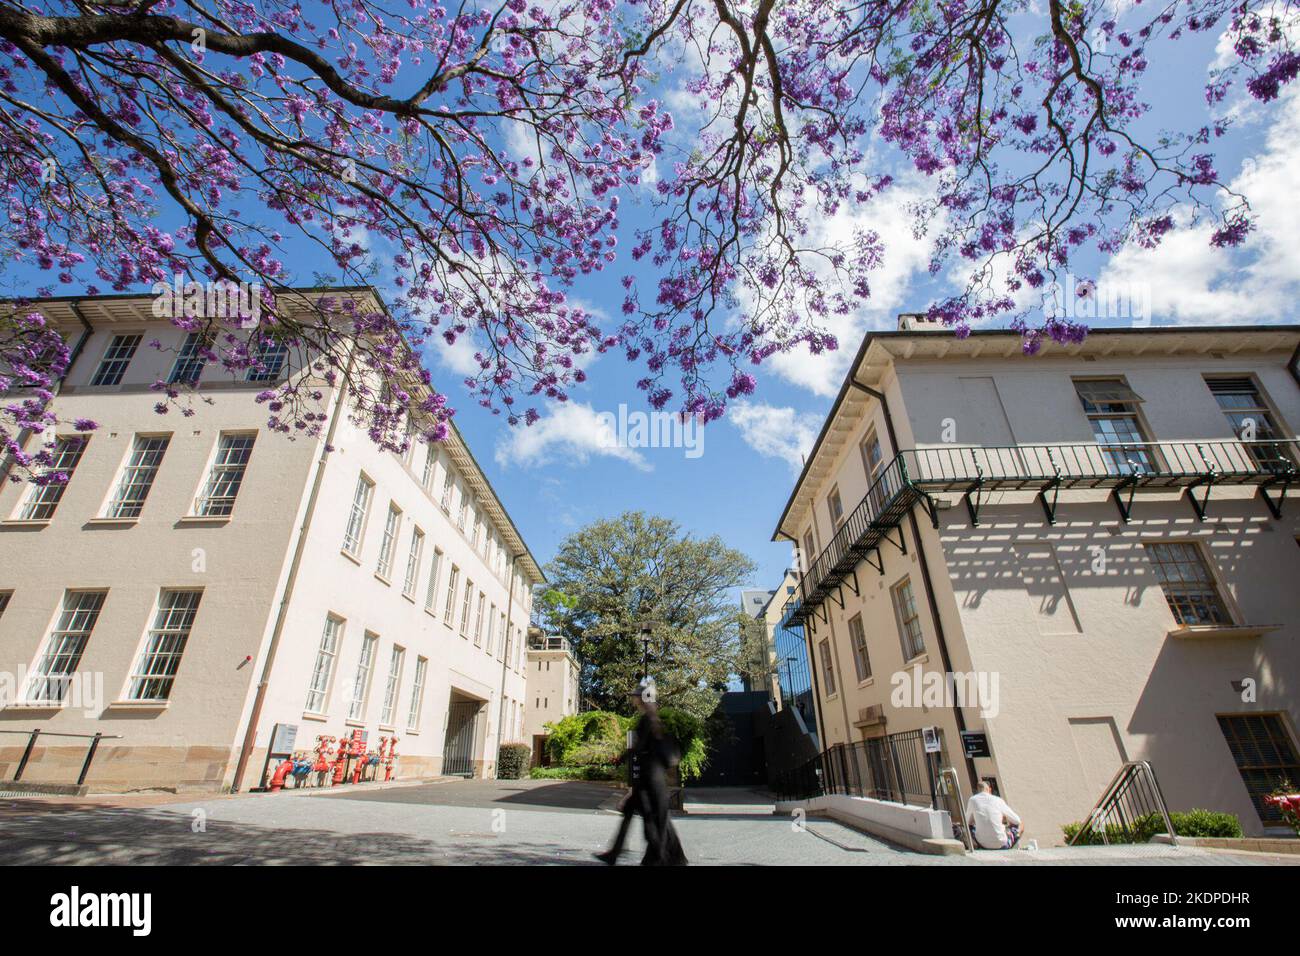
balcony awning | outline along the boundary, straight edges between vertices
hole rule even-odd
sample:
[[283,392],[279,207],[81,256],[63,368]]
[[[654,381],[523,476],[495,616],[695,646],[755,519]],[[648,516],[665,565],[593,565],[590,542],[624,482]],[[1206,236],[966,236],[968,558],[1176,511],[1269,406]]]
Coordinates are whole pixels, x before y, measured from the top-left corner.
[[1141,403],[1145,400],[1124,383],[1116,380],[1106,380],[1104,381],[1076,381],[1075,384],[1078,395],[1083,399],[1094,404],[1113,403]]

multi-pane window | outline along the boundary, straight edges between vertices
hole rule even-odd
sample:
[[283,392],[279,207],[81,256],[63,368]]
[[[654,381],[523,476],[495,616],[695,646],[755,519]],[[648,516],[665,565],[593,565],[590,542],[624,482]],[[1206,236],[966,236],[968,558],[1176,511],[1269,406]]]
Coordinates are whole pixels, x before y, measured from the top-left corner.
[[879,440],[873,429],[868,435],[860,447],[869,488],[868,495],[877,514],[883,510],[891,492],[886,486],[888,482],[876,484],[884,470],[883,454]]
[[332,615],[327,615],[318,652],[312,674],[305,708],[307,712],[315,714],[326,714],[329,694],[340,646],[344,624],[343,620]]
[[1209,567],[1198,545],[1188,542],[1145,544],[1146,553],[1175,619],[1180,625],[1210,625],[1231,623],[1231,617]]
[[202,592],[197,590],[162,590],[153,625],[148,634],[145,645],[131,679],[128,700],[165,700],[169,698],[180,663],[194,623]]
[[[1279,428],[1271,410],[1253,379],[1246,377],[1207,378],[1207,384],[1237,437],[1245,441],[1266,443],[1248,445],[1248,451],[1257,466],[1267,471],[1282,472],[1295,467],[1294,455],[1285,443],[1286,439]],[[1274,441],[1278,444],[1267,444]]]
[[[497,612],[496,604],[492,604],[488,613],[487,622],[487,633],[486,638],[485,653],[490,657],[492,656],[495,639],[495,631]],[[0,606],[0,612],[4,609]]]
[[482,647],[483,630],[486,600],[484,593],[480,591],[478,597],[475,617],[473,642],[475,647]]
[[222,434],[219,439],[217,453],[203,491],[196,503],[196,514],[201,517],[224,516],[230,515],[246,472],[255,439],[253,434]]
[[413,679],[412,691],[408,714],[407,725],[408,732],[417,732],[419,728],[428,659],[418,656]]
[[66,591],[60,614],[28,679],[23,698],[30,702],[61,702],[66,699],[73,675],[77,669],[106,597],[107,591]]
[[906,578],[891,589],[891,593],[900,631],[900,637],[904,660],[910,660],[925,652],[924,642],[910,578]]
[[258,344],[251,355],[252,363],[246,371],[246,380],[250,382],[273,382],[279,378],[287,361],[289,348],[286,343],[266,336]]
[[435,443],[431,441],[426,444],[426,452],[421,481],[422,487],[427,491],[432,491],[435,468],[437,460],[437,452]]
[[400,682],[404,661],[404,648],[393,646],[390,656],[390,662],[379,724],[392,727],[400,688]]
[[1139,471],[1144,474],[1152,474],[1158,469],[1140,420],[1139,405],[1144,401],[1121,379],[1079,381],[1074,383],[1096,441],[1100,445],[1108,473],[1128,475]]
[[459,567],[452,565],[449,576],[444,609],[444,624],[452,627],[459,575]]
[[361,652],[354,676],[349,705],[348,718],[354,720],[363,720],[365,714],[378,637],[370,632],[365,632]]
[[456,524],[459,531],[464,532],[466,528],[470,502],[468,492],[463,489],[460,497]]
[[837,691],[833,661],[828,639],[823,639],[818,646],[822,665],[824,686],[826,695],[834,695]]
[[499,631],[500,635],[500,644],[498,650],[498,660],[505,661],[506,645],[508,641],[506,616],[505,613],[500,613],[499,618],[500,627]]
[[[23,520],[48,520],[53,516],[68,484],[81,459],[89,439],[81,435],[59,436],[51,455],[51,464],[42,478],[49,477],[48,483],[31,485],[28,495],[19,515]],[[63,480],[53,480],[61,475]]]
[[362,473],[358,478],[350,511],[343,544],[344,551],[355,556],[359,553],[367,515],[375,485]]
[[1283,786],[1288,786],[1293,793],[1300,780],[1300,758],[1279,714],[1258,714],[1221,715],[1217,718],[1221,729],[1246,788],[1261,820],[1267,826],[1282,826],[1286,823],[1278,807],[1267,804],[1264,798]]
[[424,540],[424,533],[419,527],[414,527],[408,552],[408,558],[404,577],[403,594],[409,597],[414,595],[419,572]]
[[462,636],[468,636],[469,630],[469,623],[472,606],[473,584],[471,580],[467,579],[464,587],[461,611],[459,630]]
[[504,633],[502,652],[503,650],[502,662],[508,666],[512,656],[513,640],[513,633],[512,629],[507,629]]
[[444,474],[443,485],[440,500],[440,505],[445,514],[450,512],[452,493],[454,478],[449,464],[444,468]]
[[142,339],[142,334],[128,334],[114,335],[104,355],[91,380],[92,386],[114,386],[120,383]]
[[390,503],[382,539],[377,569],[378,574],[383,578],[387,579],[390,575],[401,518],[401,512],[395,504]]
[[206,355],[211,345],[211,335],[200,332],[188,333],[168,378],[169,384],[184,384],[191,385],[198,382],[207,360]]
[[811,528],[806,533],[804,537],[804,552],[802,556],[802,573],[806,574],[811,571],[813,562],[817,557],[813,532]]
[[844,515],[841,496],[838,487],[833,487],[827,498],[827,507],[833,528],[838,529]]
[[169,436],[142,436],[136,435],[131,454],[123,471],[108,511],[108,516],[112,518],[134,518],[139,517],[169,444]]
[[849,619],[848,626],[857,677],[860,682],[866,680],[872,676],[870,663],[862,617],[858,614]]
[[12,591],[0,591],[0,616],[2,616],[7,607],[12,595]]
[[432,613],[436,611],[436,596],[443,556],[443,551],[435,548],[429,574],[425,600],[425,609]]

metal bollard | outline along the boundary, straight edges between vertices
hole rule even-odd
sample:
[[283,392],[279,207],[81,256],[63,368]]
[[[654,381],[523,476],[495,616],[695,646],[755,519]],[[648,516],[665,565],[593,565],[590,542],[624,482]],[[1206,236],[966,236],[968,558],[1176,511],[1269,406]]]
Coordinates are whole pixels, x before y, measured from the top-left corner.
[[83,785],[103,735],[98,731],[94,736],[90,744],[84,763],[77,781],[78,786]]

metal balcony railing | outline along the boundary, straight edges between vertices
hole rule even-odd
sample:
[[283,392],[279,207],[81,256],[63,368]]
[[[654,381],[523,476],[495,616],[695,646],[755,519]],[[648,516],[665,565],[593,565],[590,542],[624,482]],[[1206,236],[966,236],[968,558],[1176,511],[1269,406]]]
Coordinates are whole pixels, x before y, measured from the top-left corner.
[[1204,520],[1214,485],[1256,486],[1273,516],[1279,518],[1288,488],[1300,482],[1300,439],[1271,439],[1107,444],[1086,443],[1001,446],[943,446],[902,450],[879,475],[864,498],[844,520],[826,547],[807,568],[797,592],[788,599],[783,610],[793,624],[803,624],[864,560],[884,573],[878,548],[886,540],[905,552],[907,542],[898,526],[914,505],[921,503],[937,529],[939,516],[932,494],[961,491],[973,525],[978,526],[985,491],[1034,490],[1049,522],[1055,524],[1060,489],[1108,489],[1123,521],[1128,523],[1136,490],[1186,488],[1197,517]]

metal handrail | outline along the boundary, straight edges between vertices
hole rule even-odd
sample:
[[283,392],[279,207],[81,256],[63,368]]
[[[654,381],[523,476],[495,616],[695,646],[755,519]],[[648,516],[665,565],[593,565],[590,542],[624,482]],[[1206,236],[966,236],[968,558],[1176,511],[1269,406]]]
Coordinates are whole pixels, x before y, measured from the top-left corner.
[[1158,781],[1149,761],[1129,761],[1121,766],[1079,830],[1070,841],[1069,846],[1077,845],[1086,838],[1090,840],[1092,834],[1098,834],[1105,845],[1109,845],[1109,828],[1112,824],[1118,827],[1126,839],[1136,835],[1133,825],[1142,817],[1154,812],[1159,812],[1172,845],[1177,845],[1177,837]]
[[958,820],[964,842],[969,852],[974,853],[974,847],[970,830],[966,817],[959,777],[954,767],[940,769],[938,776],[940,790],[947,796],[951,796],[955,792],[956,815],[950,810],[950,818]]
[[806,556],[798,590],[783,605],[783,615],[793,617],[803,604],[811,609],[825,596],[817,592],[836,573],[843,577],[893,529],[912,506],[937,491],[987,489],[1043,491],[1053,487],[1124,489],[1229,484],[1280,485],[1283,496],[1290,485],[1300,483],[1300,438],[1277,439],[1136,442],[1107,444],[1093,442],[1013,445],[947,445],[901,450],[894,456],[814,560]]
[[77,781],[78,786],[83,785],[100,743],[103,739],[122,739],[122,735],[101,733],[83,734],[45,731],[39,728],[31,730],[22,730],[0,729],[0,733],[29,734],[29,739],[12,781],[19,782],[29,762],[39,735],[87,739],[91,741]]

